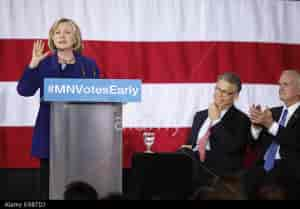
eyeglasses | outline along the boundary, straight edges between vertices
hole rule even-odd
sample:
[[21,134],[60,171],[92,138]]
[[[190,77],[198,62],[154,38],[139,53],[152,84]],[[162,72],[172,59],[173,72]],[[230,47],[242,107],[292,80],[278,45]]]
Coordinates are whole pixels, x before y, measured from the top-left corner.
[[232,92],[222,89],[217,86],[215,87],[215,91],[216,91],[222,94],[223,95],[227,96],[231,96],[235,94],[236,92],[237,91],[232,91]]

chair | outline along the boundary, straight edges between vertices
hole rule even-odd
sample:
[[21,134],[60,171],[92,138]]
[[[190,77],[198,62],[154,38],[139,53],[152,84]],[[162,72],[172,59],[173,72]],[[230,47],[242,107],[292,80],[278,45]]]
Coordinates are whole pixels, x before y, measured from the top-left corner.
[[132,159],[133,190],[131,194],[136,199],[185,199],[191,194],[192,190],[192,184],[193,160],[188,156],[182,153],[135,153]]

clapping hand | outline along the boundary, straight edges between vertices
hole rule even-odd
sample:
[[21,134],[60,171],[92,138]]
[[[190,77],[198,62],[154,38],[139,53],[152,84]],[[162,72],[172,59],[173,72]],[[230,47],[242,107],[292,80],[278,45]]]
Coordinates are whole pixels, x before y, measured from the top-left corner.
[[262,112],[261,107],[260,105],[254,105],[254,104],[250,107],[249,112],[250,121],[251,121],[253,126],[256,128],[258,128],[262,126],[261,124],[257,123],[259,116],[261,116]]
[[267,108],[263,111],[262,111],[260,106],[258,106],[252,105],[250,108],[249,113],[250,111],[250,120],[254,126],[255,127],[263,126],[267,128],[270,128],[273,122],[272,112],[271,112],[269,108]]
[[31,62],[30,61],[29,68],[31,68],[32,69],[37,67],[39,65],[40,61],[44,59],[50,52],[51,51],[48,51],[44,53],[44,45],[45,45],[43,41],[42,40],[38,40],[34,42],[33,46]]

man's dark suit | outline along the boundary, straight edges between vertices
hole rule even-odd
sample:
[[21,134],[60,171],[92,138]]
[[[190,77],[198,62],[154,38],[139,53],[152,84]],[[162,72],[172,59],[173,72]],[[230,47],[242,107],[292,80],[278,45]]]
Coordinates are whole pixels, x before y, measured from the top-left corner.
[[[237,109],[233,106],[228,110],[223,117],[220,122],[219,122],[211,128],[211,133],[209,141],[211,149],[210,151],[206,151],[206,160],[202,164],[198,158],[199,162],[217,175],[228,175],[240,170],[243,166],[243,161],[245,153],[247,143],[249,138],[250,122],[249,118],[243,113]],[[208,109],[203,111],[197,112],[194,118],[191,134],[188,140],[187,144],[192,145],[193,149],[196,145],[197,141],[198,133],[201,127],[204,123],[208,116]],[[195,152],[196,159],[198,156],[198,152]]]
[[[285,127],[280,126],[276,137],[270,134],[266,128],[263,129],[258,139],[254,141],[255,146],[260,146],[261,150],[261,154],[258,161],[256,166],[246,175],[246,188],[251,198],[255,198],[254,196],[256,192],[257,187],[263,184],[267,184],[274,183],[289,187],[292,191],[294,193],[296,187],[299,187],[300,179],[300,169],[299,165],[300,157],[300,108],[299,106],[290,119]],[[273,140],[277,142],[280,146],[279,152],[281,159],[275,161],[275,166],[270,172],[266,173],[263,168],[264,160],[264,156],[266,152]],[[277,107],[271,109],[272,115],[274,121],[279,121],[283,108],[284,107]],[[291,199],[295,197],[292,193]]]

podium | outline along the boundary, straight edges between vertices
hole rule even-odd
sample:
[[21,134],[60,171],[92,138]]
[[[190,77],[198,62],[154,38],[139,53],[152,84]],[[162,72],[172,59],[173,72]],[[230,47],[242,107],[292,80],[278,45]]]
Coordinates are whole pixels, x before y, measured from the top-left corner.
[[[138,102],[141,98],[141,82],[138,80],[130,80],[116,79],[112,80],[94,79],[45,79],[44,100],[51,102],[50,119],[50,187],[49,199],[63,199],[63,195],[66,185],[75,181],[82,181],[88,183],[96,189],[100,198],[104,197],[112,193],[122,193],[122,104],[129,102]],[[128,94],[134,92],[138,93],[134,95]],[[129,91],[129,88],[134,88]]]

